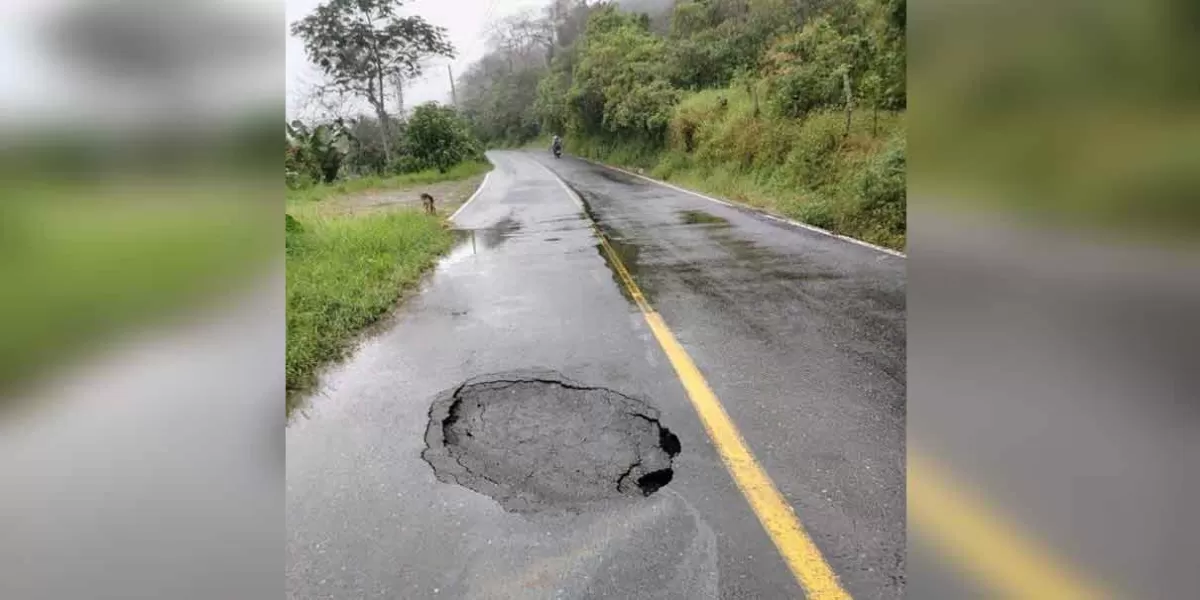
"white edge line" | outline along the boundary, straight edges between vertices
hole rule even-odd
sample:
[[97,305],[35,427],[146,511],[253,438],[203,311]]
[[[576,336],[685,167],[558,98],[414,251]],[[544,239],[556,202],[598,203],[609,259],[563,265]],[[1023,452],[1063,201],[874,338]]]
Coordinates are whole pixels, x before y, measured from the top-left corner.
[[815,232],[891,255],[907,259],[907,254],[873,244],[854,238],[842,235],[808,224],[777,216],[747,205],[741,205],[715,198],[681,187],[617,167],[578,157],[589,163],[623,173],[627,175],[645,180],[677,191],[695,196],[736,209],[742,209],[751,211],[768,219]]
[[534,160],[534,162],[544,169],[547,173],[551,175],[555,180],[564,190],[582,212],[586,212],[586,209],[581,199],[576,192],[569,187],[561,177],[547,166],[538,161]]
[[490,176],[494,171],[494,169],[486,174],[484,179],[471,197],[450,216],[450,220],[454,220],[462,211],[478,197],[480,196],[484,188],[487,184],[490,178]]

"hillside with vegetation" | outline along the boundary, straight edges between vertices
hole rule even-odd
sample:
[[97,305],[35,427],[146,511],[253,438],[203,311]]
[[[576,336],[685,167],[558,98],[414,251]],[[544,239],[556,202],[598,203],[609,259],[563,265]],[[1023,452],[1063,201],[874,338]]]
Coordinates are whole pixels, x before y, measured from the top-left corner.
[[620,3],[555,0],[540,14],[528,13],[508,18],[492,28],[490,53],[465,73],[459,83],[460,107],[475,136],[489,146],[521,146],[555,133],[563,134],[569,152],[611,163],[644,169],[647,173],[875,243],[902,249],[905,242],[905,106],[906,0],[630,0]]

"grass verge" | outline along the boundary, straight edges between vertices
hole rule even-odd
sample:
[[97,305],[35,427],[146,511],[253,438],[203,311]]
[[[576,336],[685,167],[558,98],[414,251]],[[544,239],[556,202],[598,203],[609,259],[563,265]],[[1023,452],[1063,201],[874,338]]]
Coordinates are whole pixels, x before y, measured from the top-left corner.
[[317,202],[341,195],[377,190],[403,189],[449,181],[456,181],[484,174],[493,168],[490,163],[484,161],[462,163],[442,173],[435,170],[429,170],[388,177],[367,177],[357,178],[331,184],[322,184],[302,189],[288,191],[287,199],[290,210],[293,205],[311,202]]
[[290,221],[286,235],[287,269],[287,343],[285,367],[289,412],[293,404],[292,393],[312,387],[317,370],[321,365],[343,357],[358,333],[389,311],[404,290],[416,284],[421,276],[452,243],[453,235],[438,219],[412,210],[355,216],[329,217]]
[[[49,375],[54,368],[92,354],[131,327],[142,326],[199,307],[264,266],[278,247],[277,229],[270,225],[277,217],[264,190],[235,184],[225,187],[194,181],[120,181],[71,184],[20,185],[10,188],[0,207],[0,362],[0,392],[13,391]],[[6,394],[0,394],[0,409],[5,403]]]

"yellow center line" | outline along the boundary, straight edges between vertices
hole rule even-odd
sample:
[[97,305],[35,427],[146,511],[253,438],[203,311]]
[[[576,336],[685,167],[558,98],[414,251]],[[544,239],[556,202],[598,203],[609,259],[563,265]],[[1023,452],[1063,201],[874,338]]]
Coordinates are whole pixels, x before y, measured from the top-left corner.
[[[907,453],[907,497],[910,523],[917,535],[931,539],[942,554],[954,560],[959,568],[1006,597],[1028,599],[1081,600],[1106,599],[1114,596],[1085,580],[1031,540],[1020,536],[1014,526],[1000,522],[996,513],[939,474],[943,472],[910,446]],[[614,269],[635,302],[675,370],[703,424],[733,478],[809,599],[816,600],[838,600],[851,598],[800,523],[793,510],[756,459],[700,371],[658,313],[651,306],[618,255],[596,223],[588,221]],[[582,209],[582,202],[570,188],[546,168]]]
[[593,221],[591,226],[615,270],[639,308],[655,337],[667,356],[717,450],[739,488],[796,579],[805,591],[809,600],[850,600],[851,596],[842,588],[836,575],[802,526],[789,503],[785,500],[761,465],[757,462],[737,428],[695,364],[660,316],[650,305],[613,248]]
[[1023,537],[1012,523],[1001,521],[996,512],[967,492],[964,486],[951,483],[938,473],[946,472],[909,445],[907,456],[907,495],[909,522],[915,534],[933,543],[941,555],[954,561],[957,567],[1007,598],[1068,600],[1100,599],[1113,597],[1097,586],[1085,581],[1062,561],[1057,559],[1030,539]]

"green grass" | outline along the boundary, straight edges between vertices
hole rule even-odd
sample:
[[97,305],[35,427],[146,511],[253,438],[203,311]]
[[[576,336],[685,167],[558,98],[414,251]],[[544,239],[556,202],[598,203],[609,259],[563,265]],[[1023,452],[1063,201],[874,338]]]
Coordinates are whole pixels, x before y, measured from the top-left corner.
[[289,213],[298,219],[299,228],[286,232],[287,266],[287,320],[286,383],[289,394],[288,409],[292,408],[293,392],[312,387],[319,366],[344,356],[361,330],[385,315],[404,291],[418,282],[421,276],[452,243],[454,235],[436,218],[411,210],[350,216],[319,216],[316,211],[298,207]]
[[434,169],[389,177],[380,177],[376,176],[356,178],[330,184],[322,184],[302,189],[288,191],[287,196],[289,207],[295,204],[317,202],[340,195],[357,193],[374,190],[393,189],[403,189],[448,181],[457,181],[484,174],[493,168],[490,163],[484,161],[460,163],[443,174]]
[[669,130],[666,148],[611,140],[567,139],[568,152],[622,166],[642,169],[649,175],[891,248],[903,249],[906,242],[905,153],[905,114],[880,112],[877,127],[871,112],[864,110],[854,112],[849,133],[845,132],[845,112],[814,112],[802,120],[771,117],[765,106],[756,117],[752,99],[744,89],[698,91],[684,98],[676,109]]
[[115,181],[9,187],[0,203],[0,357],[0,388],[17,387],[32,383],[56,367],[92,353],[122,331],[201,305],[262,266],[279,241],[270,204],[262,201],[263,193],[234,185],[223,188],[197,182],[148,182]]

